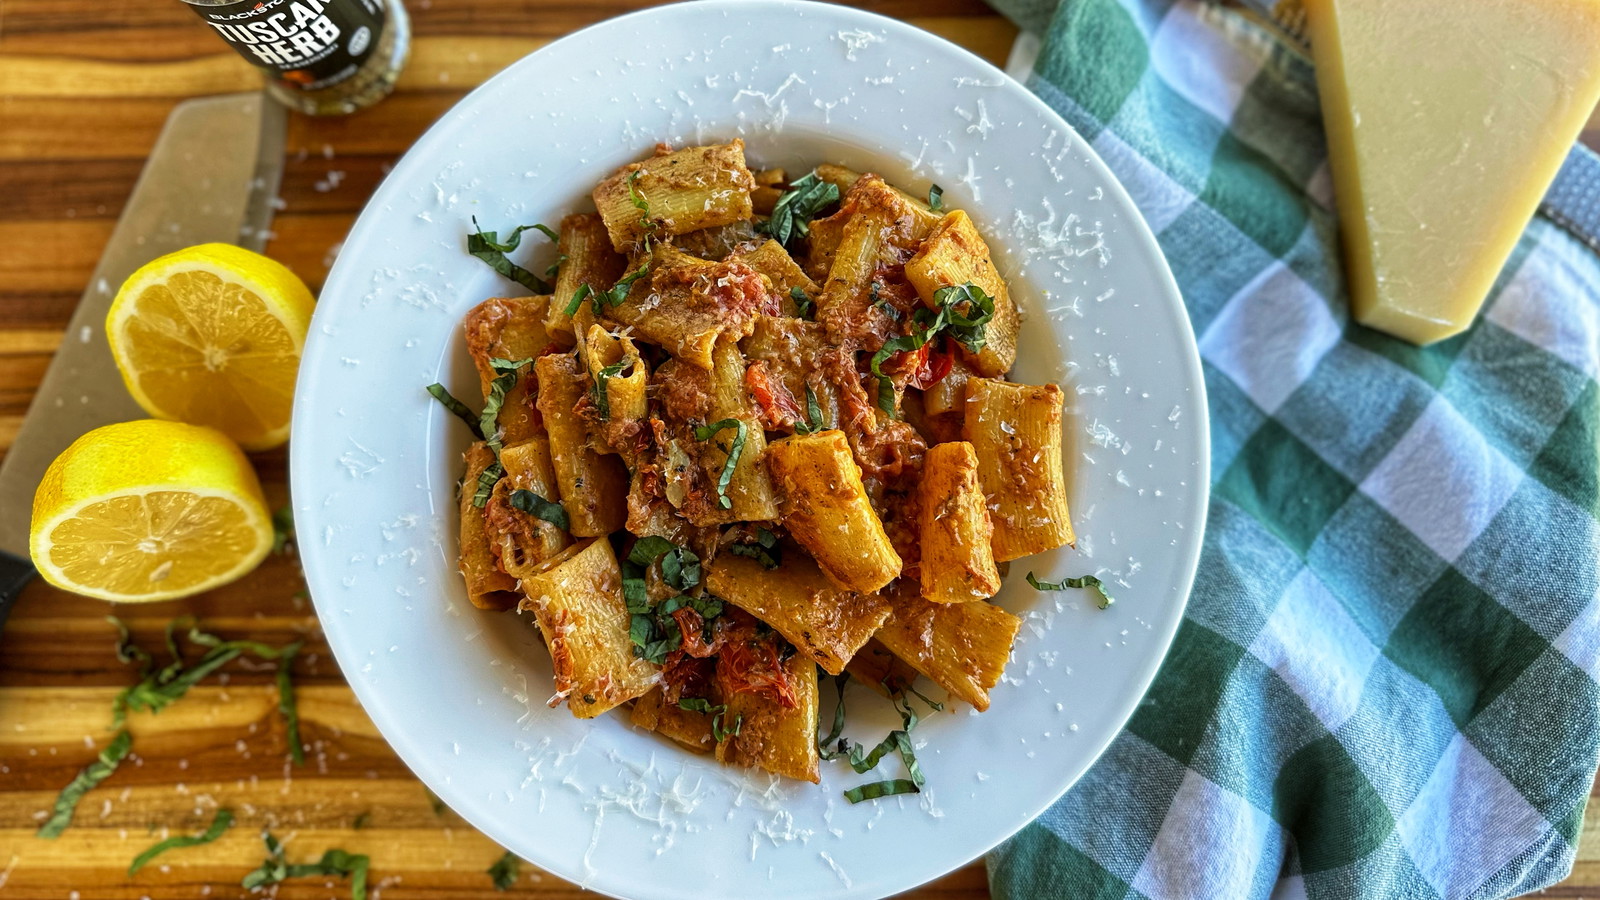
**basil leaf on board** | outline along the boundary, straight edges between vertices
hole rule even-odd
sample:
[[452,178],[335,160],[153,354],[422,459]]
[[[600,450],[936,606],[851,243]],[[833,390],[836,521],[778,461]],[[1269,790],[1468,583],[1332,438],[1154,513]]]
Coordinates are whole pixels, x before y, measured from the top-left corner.
[[467,244],[468,253],[484,262],[502,276],[527,288],[535,294],[550,294],[553,289],[549,283],[532,272],[510,261],[504,254],[514,251],[519,247],[522,233],[530,229],[538,229],[553,240],[557,240],[555,232],[546,226],[538,224],[516,227],[502,242],[495,232],[482,232],[474,216],[473,221],[474,234],[468,234]]
[[291,504],[286,504],[274,511],[271,518],[274,532],[274,540],[271,552],[276,555],[282,555],[290,548],[295,539],[294,519]]
[[823,209],[839,200],[840,192],[836,185],[822,181],[814,170],[806,175],[791,182],[788,190],[783,193],[776,202],[771,216],[767,221],[757,226],[758,230],[768,234],[784,246],[789,246],[794,239],[806,237],[809,232],[809,223]]
[[726,494],[733,474],[744,448],[747,437],[747,426],[743,420],[729,418],[704,426],[699,426],[694,429],[694,435],[697,440],[704,441],[710,440],[723,430],[734,429],[736,433],[732,446],[726,449],[727,455],[724,465],[716,483],[716,490],[719,506],[724,509],[731,508],[732,503]]
[[268,849],[269,855],[262,865],[242,878],[241,886],[253,890],[294,878],[318,876],[327,877],[351,877],[351,900],[366,900],[369,860],[368,856],[337,849],[327,850],[316,864],[289,864],[284,860],[282,845],[270,833],[264,832],[263,839]]
[[1105,590],[1103,582],[1097,577],[1092,575],[1065,578],[1056,582],[1042,582],[1037,580],[1031,570],[1026,577],[1027,582],[1037,591],[1056,591],[1081,588],[1090,588],[1099,594],[1100,599],[1097,605],[1101,610],[1109,608],[1115,601]]
[[449,393],[447,389],[440,383],[435,383],[427,386],[426,390],[442,405],[449,411],[466,423],[475,437],[481,440],[484,436],[480,424],[480,416],[471,412],[470,408]]
[[511,492],[508,499],[511,507],[534,516],[565,531],[570,530],[570,519],[561,504],[548,500],[532,491],[518,489]]
[[233,823],[233,814],[230,809],[218,809],[212,821],[205,831],[198,835],[182,835],[170,837],[150,847],[138,855],[129,866],[128,873],[130,877],[156,857],[167,851],[206,844],[217,840]]
[[51,814],[35,833],[37,837],[51,839],[58,837],[70,825],[77,805],[83,796],[112,774],[131,749],[132,738],[129,732],[123,730],[118,732],[106,748],[99,753],[96,759],[77,774],[59,793],[53,805]]
[[296,700],[291,679],[291,662],[303,645],[303,641],[296,641],[284,647],[278,660],[275,678],[278,695],[278,708],[286,723],[286,738],[294,765],[303,765],[305,761],[300,731]]
[[520,875],[520,859],[508,851],[485,871],[491,877],[493,885],[497,891],[506,891],[512,889]]

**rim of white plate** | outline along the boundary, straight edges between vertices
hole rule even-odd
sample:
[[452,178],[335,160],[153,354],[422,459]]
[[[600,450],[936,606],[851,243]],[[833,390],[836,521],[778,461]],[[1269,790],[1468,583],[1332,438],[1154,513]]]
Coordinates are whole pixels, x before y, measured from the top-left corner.
[[[333,338],[321,327],[360,293],[367,274],[345,261],[371,255],[387,201],[405,203],[408,180],[423,174],[420,167],[463,128],[457,113],[513,92],[513,87],[535,76],[546,61],[581,47],[604,47],[606,38],[630,33],[644,21],[704,18],[708,24],[732,11],[770,23],[785,16],[823,20],[902,44],[949,69],[940,74],[974,72],[989,87],[1010,96],[1078,145],[1070,165],[1087,169],[1125,216],[1119,226],[1143,259],[1152,263],[1163,294],[1159,302],[1178,331],[1181,359],[1173,360],[1189,397],[1188,441],[1195,445],[1188,475],[1194,481],[1179,526],[1189,537],[1176,560],[1176,599],[1162,604],[1147,626],[1156,632],[1157,652],[1148,652],[1129,668],[1125,684],[1138,686],[1104,714],[1122,724],[1104,731],[1070,771],[1063,771],[1059,786],[1005,812],[1003,820],[984,823],[985,839],[964,854],[934,861],[905,860],[898,879],[873,872],[852,887],[802,885],[796,896],[867,897],[905,890],[946,873],[978,857],[1040,815],[1102,755],[1145,695],[1180,626],[1199,560],[1209,486],[1209,429],[1198,352],[1177,288],[1156,241],[1123,188],[1090,146],[1045,103],[988,63],[946,40],[898,21],[862,11],[800,0],[701,0],[695,3],[653,8],[607,20],[564,37],[514,63],[472,91],[419,138],[369,200],[328,278],[305,352],[305,361],[320,360]],[[347,677],[353,691],[386,740],[412,771],[472,825],[548,871],[614,897],[642,889],[653,896],[674,897],[695,895],[648,882],[649,875],[606,869],[584,873],[576,859],[554,857],[520,840],[493,802],[453,788],[438,747],[430,747],[398,725],[405,698],[391,695],[366,678]],[[335,564],[314,537],[330,524],[320,517],[318,506],[297,501],[296,512],[305,522],[303,549],[307,582],[340,669],[352,677],[363,661],[353,627],[339,623]],[[302,366],[294,411],[294,433],[304,437],[291,445],[291,481],[297,497],[310,496],[323,476],[313,473],[313,465],[328,467],[337,448],[314,439],[328,429],[326,410],[313,411],[311,401],[338,372],[325,363]]]

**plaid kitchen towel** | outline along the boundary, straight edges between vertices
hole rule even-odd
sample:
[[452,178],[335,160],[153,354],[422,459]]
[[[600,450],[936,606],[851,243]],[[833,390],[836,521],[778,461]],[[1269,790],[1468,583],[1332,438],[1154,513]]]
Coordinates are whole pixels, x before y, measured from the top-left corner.
[[[1212,424],[1213,498],[1200,569],[1183,627],[1147,698],[1100,763],[1052,809],[989,857],[996,898],[1498,898],[1548,886],[1569,872],[1600,747],[1600,484],[1600,257],[1570,220],[1542,215],[1530,225],[1475,327],[1459,337],[1420,349],[1349,321],[1314,76],[1309,63],[1227,9],[1179,0],[1068,0],[1041,20],[1041,0],[997,1],[1047,28],[1029,85],[1072,124],[1119,176],[1157,235],[1185,298],[1204,361]],[[1593,156],[1577,150],[1568,166],[1600,167]]]

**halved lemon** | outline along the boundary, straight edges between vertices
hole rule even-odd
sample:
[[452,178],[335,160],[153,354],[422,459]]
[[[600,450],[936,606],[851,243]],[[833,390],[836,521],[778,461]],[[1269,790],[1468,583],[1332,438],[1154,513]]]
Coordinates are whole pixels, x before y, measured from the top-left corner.
[[141,420],[93,429],[69,446],[48,468],[34,497],[29,548],[36,568],[47,582],[68,591],[117,602],[159,601],[196,594],[237,579],[257,566],[273,545],[273,528],[258,480],[246,457],[233,442],[215,429],[159,420]]
[[195,246],[158,258],[136,271],[121,287],[107,315],[107,333],[114,357],[130,394],[151,416],[217,428],[249,451],[278,446],[288,439],[294,383],[315,300],[304,283],[281,263],[231,245],[214,243]]

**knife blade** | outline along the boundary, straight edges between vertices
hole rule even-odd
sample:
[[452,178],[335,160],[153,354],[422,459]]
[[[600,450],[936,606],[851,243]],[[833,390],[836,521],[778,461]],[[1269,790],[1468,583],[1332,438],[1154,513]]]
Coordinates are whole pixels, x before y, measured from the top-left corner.
[[126,391],[107,344],[103,323],[117,289],[140,266],[161,255],[204,242],[227,242],[258,251],[265,245],[283,168],[286,121],[285,109],[262,92],[193,99],[180,103],[169,115],[0,468],[0,627],[34,570],[29,562],[28,535],[34,491],[50,462],[76,438],[99,425],[147,417]]

